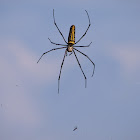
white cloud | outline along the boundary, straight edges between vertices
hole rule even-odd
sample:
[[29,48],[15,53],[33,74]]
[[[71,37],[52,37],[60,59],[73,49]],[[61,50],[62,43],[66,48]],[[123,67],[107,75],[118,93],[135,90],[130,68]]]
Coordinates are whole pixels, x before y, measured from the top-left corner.
[[[0,101],[3,105],[3,108],[5,112],[5,117],[8,121],[12,123],[32,126],[37,125],[39,124],[42,118],[39,109],[36,108],[33,99],[30,98],[30,91],[29,87],[25,86],[22,85],[22,82],[32,84],[39,87],[44,83],[47,87],[47,83],[52,83],[52,82],[57,80],[56,77],[58,77],[59,69],[57,69],[58,63],[57,65],[56,58],[47,61],[47,65],[46,63],[45,65],[43,59],[38,65],[37,62],[38,58],[39,60],[40,54],[39,56],[27,48],[27,46],[23,43],[18,40],[14,40],[10,39],[12,40],[1,40],[0,46],[4,46],[0,48],[0,61],[1,67],[0,78],[1,76],[0,82],[1,86],[0,93]],[[65,63],[65,67],[67,70],[74,65],[77,64],[74,57],[69,57],[70,62]],[[16,83],[17,85],[19,87],[16,87]],[[73,61],[74,58],[74,63]]]
[[[38,59],[34,52],[29,51],[27,48],[24,44],[19,41],[15,40],[1,40],[0,42],[1,42],[0,46],[2,46],[0,50],[0,62],[1,66],[0,75],[0,87],[1,85],[0,92],[0,101],[2,105],[5,118],[9,124],[18,124],[26,126],[30,126],[39,125],[41,121],[42,117],[38,107],[37,109],[33,100],[30,96],[30,91],[27,86],[22,86],[22,81],[31,83],[35,82],[35,86],[39,83],[41,83],[53,81],[54,77],[55,77],[56,73],[55,63],[49,60],[50,64],[44,65],[39,65],[36,63]],[[19,84],[18,87],[16,87],[16,84]]]
[[[37,60],[39,59],[40,55],[38,57],[34,52],[30,52],[32,51],[26,48],[28,47],[26,46],[22,43],[16,40],[7,40],[2,44],[0,45],[4,48],[0,51],[5,53],[2,53],[0,60],[3,68],[3,72],[6,74],[8,74],[8,77],[12,77],[11,79],[13,79],[13,76],[15,77],[21,74],[23,74],[23,76],[30,77],[35,77],[40,83],[40,80],[45,80],[46,78],[46,76],[49,81],[51,76],[52,79],[54,77],[56,72],[55,63],[52,59],[52,61],[49,60],[47,64],[48,65],[45,65],[37,64]],[[5,43],[6,42],[8,43]]]
[[121,67],[125,74],[129,75],[133,74],[132,75],[136,73],[138,71],[140,71],[140,47],[139,47],[140,45],[130,44],[123,44],[119,45],[111,45],[114,46],[110,48],[110,55],[118,61]]
[[40,125],[38,124],[41,123],[41,117],[37,112],[39,111],[35,109],[33,101],[29,98],[23,89],[22,90],[21,92],[17,91],[13,92],[14,90],[10,92],[7,92],[4,96],[3,111],[6,122],[8,122],[16,125],[18,124],[24,126],[30,126],[32,127],[36,125]]

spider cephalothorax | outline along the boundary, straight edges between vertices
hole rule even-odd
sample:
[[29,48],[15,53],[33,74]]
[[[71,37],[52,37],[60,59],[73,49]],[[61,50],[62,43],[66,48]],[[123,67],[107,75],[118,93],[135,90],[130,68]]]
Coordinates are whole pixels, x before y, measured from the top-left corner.
[[86,34],[91,24],[90,23],[90,19],[87,11],[85,10],[87,14],[89,22],[88,28],[87,29],[81,38],[76,42],[75,41],[75,25],[72,25],[70,28],[68,39],[68,41],[67,43],[63,35],[57,25],[55,21],[54,13],[54,9],[53,8],[53,13],[54,23],[59,32],[64,40],[66,44],[67,45],[55,43],[53,42],[48,38],[52,44],[64,46],[64,47],[59,48],[55,48],[48,51],[42,54],[42,55],[38,61],[37,63],[39,62],[42,57],[42,56],[51,51],[65,48],[66,49],[65,52],[62,62],[60,70],[59,78],[58,79],[58,94],[59,92],[59,84],[61,75],[61,71],[64,63],[65,57],[67,54],[67,52],[71,52],[71,54],[74,53],[75,57],[82,72],[84,76],[85,80],[85,88],[86,86],[86,79],[87,79],[83,71],[79,61],[75,52],[76,51],[82,54],[88,58],[93,65],[94,67],[92,76],[93,76],[95,68],[95,64],[93,62],[87,55],[80,51],[75,48],[78,47],[89,47],[92,42],[89,45],[85,46],[75,46],[75,44],[77,44]]
[[67,48],[68,53],[69,52],[72,52],[73,50],[73,45],[69,44]]

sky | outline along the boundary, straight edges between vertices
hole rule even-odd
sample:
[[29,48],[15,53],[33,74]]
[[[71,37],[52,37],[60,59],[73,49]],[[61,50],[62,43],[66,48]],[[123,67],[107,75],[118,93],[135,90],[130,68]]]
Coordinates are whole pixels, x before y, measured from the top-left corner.
[[[140,140],[140,112],[139,108],[140,104],[140,27],[140,1],[136,0],[75,0],[67,1],[61,0],[57,1],[53,0],[11,0],[0,0],[0,91],[0,139],[3,140],[77,140]],[[60,86],[60,91],[58,95],[58,78],[62,61],[66,49],[53,51],[43,56],[39,63],[36,63],[43,53],[58,46],[51,44],[48,38],[57,43],[66,44],[53,23],[53,10],[54,8],[56,22],[67,42],[69,31],[71,25],[75,25],[76,29],[76,40],[78,40],[84,33],[88,26],[88,19],[85,10],[87,10],[91,21],[91,25],[86,35],[77,45],[87,45],[92,41],[91,47],[81,48],[77,48],[88,56],[96,65],[94,76],[92,78],[93,65],[86,57],[76,52],[78,59],[87,78],[87,89],[85,85],[84,77],[73,54],[66,56],[61,75]],[[77,126],[78,129],[74,131],[72,130]]]

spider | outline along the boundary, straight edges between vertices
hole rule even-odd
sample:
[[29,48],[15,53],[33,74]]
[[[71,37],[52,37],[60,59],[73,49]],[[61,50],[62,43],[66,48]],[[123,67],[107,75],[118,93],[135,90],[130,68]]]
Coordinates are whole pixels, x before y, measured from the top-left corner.
[[67,56],[67,52],[70,52],[69,56],[70,55],[73,53],[74,53],[75,57],[82,72],[85,80],[85,88],[87,84],[87,79],[83,71],[80,63],[75,52],[76,51],[80,53],[89,59],[89,60],[93,65],[94,66],[92,76],[94,75],[95,65],[91,59],[85,54],[77,49],[75,48],[80,47],[88,47],[90,46],[92,42],[89,45],[85,46],[75,46],[75,44],[77,44],[86,34],[91,24],[90,21],[89,15],[87,11],[85,10],[87,14],[89,22],[88,28],[87,28],[85,32],[80,39],[76,42],[75,41],[75,27],[73,24],[70,28],[68,39],[68,41],[67,43],[63,35],[57,25],[55,21],[54,10],[53,8],[53,15],[54,23],[56,27],[61,35],[66,44],[67,45],[55,43],[53,42],[48,38],[51,43],[57,45],[63,46],[65,47],[56,48],[50,50],[42,54],[42,55],[37,62],[38,63],[43,56],[44,55],[52,51],[60,49],[64,49],[65,48],[65,51],[64,56],[62,61],[59,75],[58,82],[58,92],[59,94],[59,89],[60,81],[61,73],[65,58]]

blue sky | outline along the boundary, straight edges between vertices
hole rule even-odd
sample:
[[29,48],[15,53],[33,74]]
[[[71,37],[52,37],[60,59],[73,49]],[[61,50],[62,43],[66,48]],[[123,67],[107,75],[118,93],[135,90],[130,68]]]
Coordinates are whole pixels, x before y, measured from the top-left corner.
[[[0,71],[0,136],[0,140],[50,140],[83,140],[87,139],[102,140],[140,140],[140,113],[139,109],[140,103],[140,62],[140,7],[140,2],[137,0],[105,0],[75,0],[67,1],[61,0],[57,1],[37,0],[32,1],[30,0],[19,1],[15,0],[0,0],[0,62],[1,66]],[[88,21],[85,9],[89,14],[91,22],[91,26],[85,37],[80,41],[78,45],[88,45],[91,41],[93,42],[89,48],[80,48],[79,50],[85,53],[92,59],[96,66],[94,77],[91,77],[93,66],[85,57],[77,53],[78,58],[87,77],[87,88],[85,88],[84,78],[73,54],[66,57],[61,75],[60,88],[60,94],[57,93],[58,83],[58,78],[61,64],[65,50],[59,50],[51,52],[43,57],[39,63],[36,63],[40,56],[46,51],[57,47],[49,42],[48,37],[53,41],[57,43],[65,43],[53,23],[53,9],[55,9],[55,15],[56,21],[66,40],[68,36],[70,26],[74,24],[76,27],[76,41],[82,36],[88,25]],[[77,130],[73,132],[74,126],[78,126]]]

